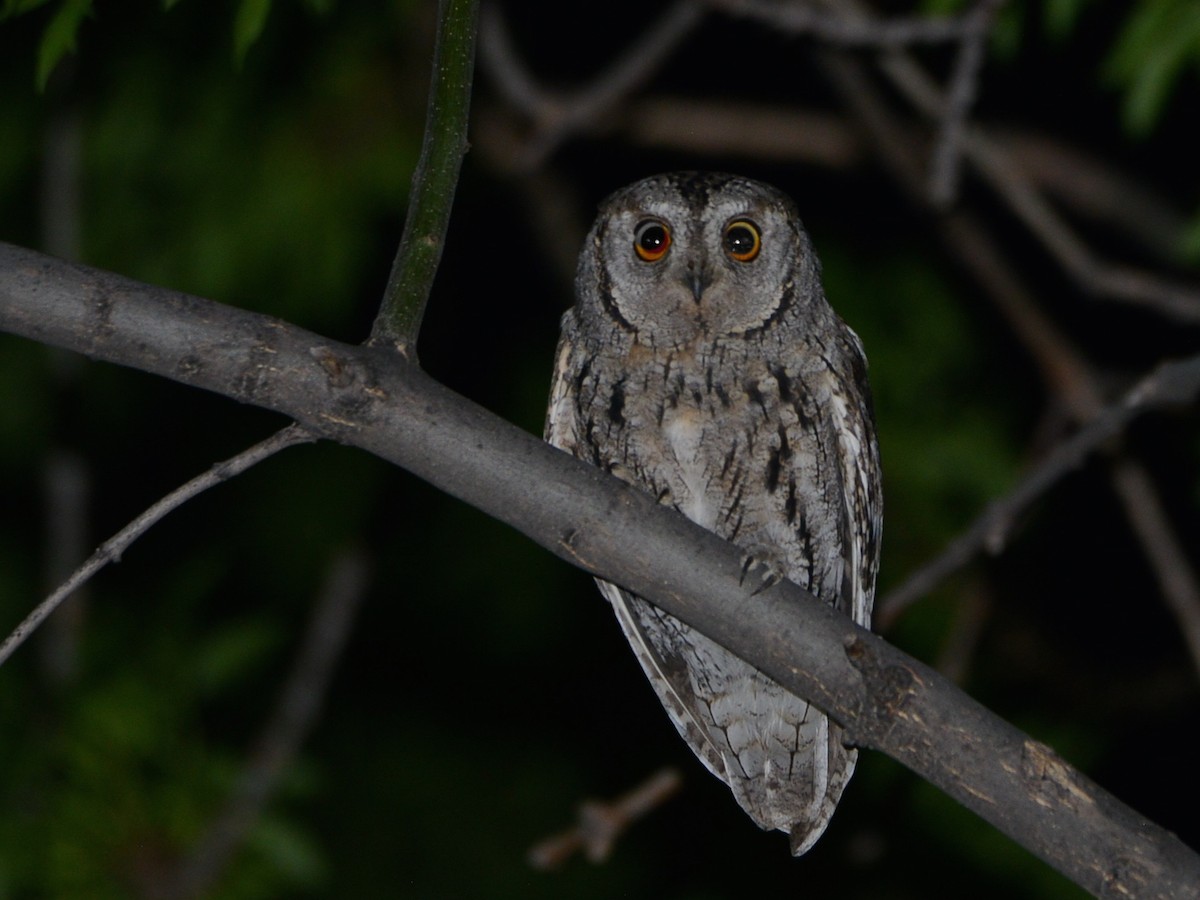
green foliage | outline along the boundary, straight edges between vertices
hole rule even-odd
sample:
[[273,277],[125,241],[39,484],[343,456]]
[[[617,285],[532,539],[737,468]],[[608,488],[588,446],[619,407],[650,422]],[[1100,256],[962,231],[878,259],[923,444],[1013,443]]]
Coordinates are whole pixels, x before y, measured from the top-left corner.
[[[87,681],[43,708],[52,715],[17,736],[8,729],[0,749],[6,775],[0,798],[8,811],[0,822],[0,892],[4,896],[53,896],[59,898],[120,898],[138,894],[197,839],[227,795],[237,760],[227,751],[207,745],[199,729],[190,673],[203,671],[212,664],[205,658],[222,642],[219,634],[194,649],[180,644],[169,658],[138,657],[132,664],[104,674],[93,670]],[[229,881],[235,885],[255,884],[261,893],[229,892],[228,897],[273,895],[287,885],[316,878],[321,870],[320,855],[301,831],[268,817],[258,824]]]
[[1046,0],[1043,7],[1043,26],[1048,36],[1059,41],[1065,41],[1072,32],[1084,11],[1095,0]]
[[[39,90],[43,90],[57,65],[68,54],[74,52],[78,33],[83,22],[92,12],[93,0],[62,0],[44,28],[38,48],[35,80]],[[36,10],[47,4],[50,0],[6,0],[0,8],[0,21]]]
[[[263,92],[265,74],[245,81],[232,72],[217,42],[191,57],[191,73],[178,73],[169,47],[128,58],[109,83],[115,101],[99,108],[89,133],[90,213],[97,219],[121,224],[87,235],[91,258],[137,277],[216,298],[252,304],[315,326],[336,320],[348,300],[347,273],[361,272],[369,248],[361,238],[369,227],[402,202],[419,142],[420,111],[409,120],[393,112],[385,85],[392,72],[368,47],[358,56],[344,52],[337,40],[312,54],[306,78],[270,97]],[[238,297],[229,295],[232,284],[238,284]]]
[[[37,639],[5,667],[0,685],[0,896],[127,897],[139,894],[190,849],[228,797],[301,633],[306,603],[328,564],[330,548],[366,532],[383,468],[364,456],[331,447],[305,448],[223,488],[167,521],[150,537],[97,583],[79,659],[79,680],[53,696],[38,695]],[[360,284],[382,286],[387,264],[374,268],[372,230],[402,209],[423,118],[421,101],[403,108],[396,95],[410,54],[393,36],[413,29],[380,26],[379,13],[343,17],[331,31],[304,13],[333,7],[315,2],[275,5],[269,25],[287,32],[285,41],[261,41],[239,75],[230,64],[228,19],[214,21],[204,4],[180,3],[154,20],[154,40],[146,41],[138,28],[105,28],[122,13],[110,9],[87,36],[95,50],[75,73],[87,91],[81,151],[84,252],[114,269],[230,301],[249,298],[280,315],[353,338]],[[38,597],[39,529],[19,526],[37,520],[38,459],[58,441],[86,443],[96,491],[92,540],[99,541],[160,493],[279,426],[270,416],[229,428],[229,408],[216,420],[193,393],[166,400],[155,380],[79,361],[69,367],[43,346],[0,336],[0,487],[5,515],[0,521],[0,619],[10,628]],[[0,27],[9,79],[0,130],[0,220],[4,239],[35,242],[37,168],[47,105],[28,86],[35,50],[18,47],[14,27],[33,33],[39,22]],[[215,896],[251,898],[320,888],[327,862],[309,824],[287,804],[314,786],[297,785],[294,766],[275,805],[256,826]],[[63,5],[49,8],[55,32],[36,32],[69,48]],[[219,525],[199,541],[207,504]],[[37,4],[8,4],[5,16],[31,11]],[[413,53],[418,72],[428,63]]]
[[52,72],[63,57],[75,50],[77,33],[84,19],[90,14],[92,7],[92,0],[64,0],[46,27],[39,49],[36,79],[39,89],[44,89]]
[[[95,0],[61,0],[57,9],[46,24],[39,44],[35,80],[39,90],[43,90],[54,70],[64,57],[75,51],[79,32],[84,20],[92,14]],[[260,38],[265,28],[272,5],[272,0],[241,0],[233,16],[232,25],[234,59],[239,65],[243,63],[250,49]],[[39,9],[51,0],[5,0],[0,9],[0,21]],[[313,12],[319,14],[328,13],[333,7],[336,0],[303,0],[303,5]],[[172,10],[181,0],[161,0],[164,11]]]
[[[1193,0],[1139,0],[1128,5],[1128,11],[1112,34],[1112,43],[1102,67],[1104,81],[1123,92],[1123,122],[1130,134],[1144,138],[1161,122],[1171,96],[1186,73],[1200,70],[1200,5]],[[1041,4],[1041,27],[1045,34],[1057,43],[1066,43],[1076,31],[1087,13],[1098,5],[1092,0],[1047,0]],[[992,48],[1001,58],[1012,58],[1022,47],[1026,20],[1038,21],[1029,15],[1034,4],[1027,1],[1005,4],[993,29]],[[920,6],[925,13],[936,15],[962,14],[971,5],[965,0],[926,0]]]
[[259,38],[265,26],[272,5],[271,0],[243,0],[238,6],[233,25],[235,57],[239,63],[243,61],[249,49]]
[[1146,136],[1161,120],[1171,94],[1185,71],[1196,71],[1200,63],[1200,5],[1193,0],[1143,0],[1133,6],[1107,61],[1106,76],[1125,91],[1124,122],[1130,132],[1139,136]]

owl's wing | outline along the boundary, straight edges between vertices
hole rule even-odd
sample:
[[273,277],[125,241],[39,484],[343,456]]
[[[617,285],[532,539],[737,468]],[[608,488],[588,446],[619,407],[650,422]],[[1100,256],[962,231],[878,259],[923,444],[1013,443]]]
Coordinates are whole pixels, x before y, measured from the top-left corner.
[[882,526],[882,488],[877,441],[871,411],[871,397],[866,375],[866,360],[860,339],[850,328],[845,327],[850,362],[849,383],[843,382],[842,390],[834,391],[830,401],[830,412],[834,432],[837,436],[842,488],[845,544],[843,549],[847,588],[840,607],[859,625],[870,628]]
[[574,337],[576,332],[573,310],[569,310],[562,319],[561,336],[556,350],[555,363],[544,431],[544,439],[554,446],[574,454],[579,446],[577,419],[577,399],[578,385],[572,374],[575,369],[571,358],[576,348]]
[[[727,743],[720,747],[716,742],[710,725],[711,717],[696,707],[696,695],[690,679],[693,665],[689,658],[695,652],[696,638],[684,633],[687,626],[648,603],[607,581],[596,579],[602,594],[612,605],[621,628],[635,655],[674,725],[709,771],[728,784],[727,760],[733,755]],[[655,624],[653,634],[648,633],[647,626],[651,622]]]
[[[601,593],[612,605],[621,628],[674,724],[714,776],[727,780],[722,750],[714,745],[703,718],[695,707],[695,694],[689,682],[688,663],[682,653],[673,653],[670,647],[683,641],[684,637],[679,631],[682,623],[659,614],[657,609],[610,582],[596,579]],[[578,419],[578,384],[575,374],[581,368],[572,357],[576,350],[576,322],[571,310],[563,318],[544,432],[547,441],[560,449],[576,454],[580,446]],[[649,616],[661,620],[662,627],[656,627],[654,640],[650,639],[643,625]],[[639,616],[633,610],[634,603],[638,605]]]

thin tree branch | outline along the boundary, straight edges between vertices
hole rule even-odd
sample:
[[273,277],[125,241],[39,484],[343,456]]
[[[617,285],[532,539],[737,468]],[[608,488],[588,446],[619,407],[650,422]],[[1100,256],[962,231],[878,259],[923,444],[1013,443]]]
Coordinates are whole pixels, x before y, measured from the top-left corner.
[[890,48],[929,43],[949,43],[962,40],[975,27],[970,14],[952,17],[902,16],[879,18],[862,11],[853,17],[824,12],[811,3],[784,3],[767,0],[705,0],[709,6],[731,15],[755,19],[788,33],[798,35],[811,35],[833,45],[849,47],[881,47]]
[[485,8],[482,38],[482,58],[497,86],[509,101],[535,119],[535,129],[515,161],[519,168],[530,169],[538,167],[571,135],[587,127],[612,109],[626,96],[651,77],[678,45],[703,20],[703,8],[692,0],[677,0],[660,19],[586,86],[566,96],[557,96],[540,87],[518,56],[498,7],[492,4]]
[[985,56],[986,44],[996,12],[1005,0],[979,0],[974,10],[967,15],[956,61],[950,80],[945,113],[942,118],[940,133],[933,156],[930,178],[929,193],[934,206],[948,207],[956,197],[960,173],[961,146],[967,120],[978,93],[978,78]]
[[[1006,496],[989,504],[983,512],[961,535],[950,542],[938,557],[910,574],[905,581],[882,599],[878,605],[877,623],[885,631],[905,608],[929,592],[939,583],[972,560],[981,550],[995,555],[1002,551],[1013,523],[1036,501],[1068,473],[1082,464],[1087,457],[1126,429],[1137,416],[1151,409],[1193,403],[1200,394],[1200,355],[1182,361],[1163,364],[1142,380],[1119,401],[1102,410],[1089,424],[1058,446]],[[1200,618],[1188,613],[1186,620],[1200,622]],[[1199,634],[1195,625],[1188,631]],[[1200,649],[1198,640],[1193,649]]]
[[[962,137],[962,151],[1000,197],[1081,287],[1095,297],[1142,306],[1183,322],[1200,323],[1200,287],[1175,282],[1129,266],[1108,263],[1097,258],[1085,243],[1043,197],[997,143],[980,127],[966,129]],[[881,69],[900,93],[921,113],[935,122],[942,121],[946,114],[948,101],[936,83],[915,60],[899,49],[884,54],[880,62]],[[848,10],[863,9],[855,0],[841,0]]]
[[338,553],[314,603],[306,633],[272,715],[267,722],[238,781],[227,802],[168,883],[155,887],[155,898],[190,898],[207,896],[239,850],[277,786],[281,777],[311,730],[323,704],[337,662],[343,650],[366,588],[369,567],[363,554],[355,551]]
[[576,853],[582,851],[588,860],[594,863],[602,862],[608,858],[616,842],[629,827],[659,807],[678,792],[683,782],[678,770],[666,766],[629,791],[612,801],[587,801],[580,806],[578,825],[538,842],[528,853],[529,864],[535,869],[548,870],[558,868]]
[[741,551],[635,488],[550,446],[442,387],[396,354],[376,348],[340,345],[280,321],[0,244],[0,329],[164,376],[288,415],[311,433],[361,447],[518,529],[563,559],[645,597],[827,712],[857,745],[883,751],[939,787],[1094,894],[1189,899],[1200,881],[1200,858],[1171,833],[1146,821],[1037,742],[989,712],[941,676],[785,580],[750,599],[741,584]]
[[1110,466],[1110,479],[1133,530],[1138,538],[1170,611],[1177,622],[1196,671],[1200,673],[1200,589],[1184,548],[1170,522],[1145,467],[1128,458],[1116,458]]
[[[1032,296],[979,221],[957,210],[938,220],[944,241],[979,282],[1036,361],[1047,384],[1077,423],[1086,424],[1102,410],[1101,392],[1086,362],[1033,301]],[[1177,537],[1167,524],[1168,518],[1147,474],[1113,486],[1159,583],[1191,649],[1192,624],[1200,618],[1200,587]],[[870,135],[878,153],[901,187],[918,203],[928,203],[918,163],[906,147],[903,130],[895,122],[858,64],[828,51],[820,56],[823,68]],[[1127,459],[1124,464],[1145,473],[1138,463]],[[1169,563],[1176,566],[1168,571],[1160,567]],[[1152,520],[1158,527],[1146,527]]]
[[1127,265],[1110,263],[1095,256],[1086,244],[1053,208],[997,145],[985,137],[981,131],[974,130],[964,137],[964,150],[1001,197],[1084,291],[1097,298],[1122,302],[1153,310],[1181,322],[1192,324],[1200,324],[1200,288],[1192,284],[1176,282]]
[[843,169],[860,163],[866,156],[862,142],[842,116],[825,111],[803,110],[738,101],[717,101],[676,96],[644,98],[629,104],[620,124],[621,135],[634,143],[714,156],[736,156],[815,163],[833,169]]
[[[671,96],[647,96],[627,104],[616,128],[622,137],[637,144],[711,156],[810,163],[838,170],[860,165],[870,157],[861,135],[842,113],[789,106]],[[1176,262],[1188,219],[1146,185],[1082,149],[1034,132],[1008,128],[995,136],[1009,158],[1034,185],[1066,207],[1138,242],[1141,248],[1165,262]],[[481,144],[500,140],[490,135]]]
[[992,599],[987,586],[978,582],[968,586],[963,592],[945,642],[938,654],[937,669],[946,677],[958,685],[964,682],[977,645],[984,632],[984,625],[992,609]]
[[443,248],[462,160],[468,148],[467,138],[479,0],[440,0],[429,102],[421,154],[413,178],[404,230],[370,339],[372,344],[389,344],[410,358],[416,360],[416,341]]
[[1040,189],[1072,210],[1137,241],[1141,249],[1168,263],[1177,263],[1189,219],[1147,185],[1083,149],[1037,132],[1006,129],[996,137],[1010,160]]
[[107,564],[118,561],[129,546],[166,515],[198,494],[235,476],[286,447],[314,440],[314,436],[298,426],[292,425],[192,479],[156,502],[98,548],[87,561],[28,615],[0,645],[1,666],[24,641],[62,602]]

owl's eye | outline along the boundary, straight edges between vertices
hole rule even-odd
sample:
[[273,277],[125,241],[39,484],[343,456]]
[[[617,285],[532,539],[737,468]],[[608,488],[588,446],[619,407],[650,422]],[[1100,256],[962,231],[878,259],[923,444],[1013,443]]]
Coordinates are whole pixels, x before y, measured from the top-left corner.
[[646,219],[637,225],[634,235],[634,248],[637,255],[641,260],[648,262],[654,262],[664,257],[671,245],[671,237],[669,227],[663,222],[656,219]]
[[730,257],[739,262],[750,262],[758,256],[761,248],[761,237],[759,229],[753,222],[743,219],[732,221],[726,228],[724,234],[724,248]]

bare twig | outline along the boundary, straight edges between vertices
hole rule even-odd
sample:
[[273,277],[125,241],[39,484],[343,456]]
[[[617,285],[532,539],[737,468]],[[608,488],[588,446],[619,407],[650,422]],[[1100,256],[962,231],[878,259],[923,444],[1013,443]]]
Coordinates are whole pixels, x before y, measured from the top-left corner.
[[[810,163],[838,170],[861,164],[868,156],[862,137],[840,113],[823,110],[673,96],[648,96],[630,102],[624,110],[620,127],[622,136],[634,143],[703,155]],[[1188,219],[1150,187],[1079,147],[1034,132],[1008,128],[996,137],[1010,160],[1040,189],[1072,210],[1138,241],[1142,249],[1169,263],[1176,261]]]
[[840,169],[860,163],[864,157],[862,142],[840,115],[824,111],[794,109],[739,101],[733,102],[672,96],[643,98],[629,104],[622,121],[622,135],[635,143],[715,156],[739,156],[773,160],[802,161]]
[[1146,184],[1081,148],[1038,132],[1006,129],[995,136],[1009,158],[1030,180],[1047,194],[1077,212],[1137,241],[1143,250],[1166,262],[1177,263],[1188,218]]
[[852,47],[897,47],[929,43],[949,43],[959,41],[975,27],[970,14],[955,17],[903,16],[880,18],[863,12],[852,17],[827,12],[810,3],[783,3],[766,0],[707,0],[707,4],[728,14],[756,19],[788,33],[811,35],[833,45]]
[[[1020,169],[981,127],[967,128],[962,137],[962,151],[1001,198],[1081,287],[1096,297],[1143,306],[1180,321],[1200,323],[1200,288],[1189,284],[1182,284],[1127,266],[1110,264],[1097,258],[1059,214],[1050,206]],[[900,50],[892,50],[883,56],[879,65],[891,82],[916,109],[932,121],[941,122],[946,115],[948,100],[936,83],[916,61]],[[848,10],[862,9],[854,0],[843,0]]]
[[314,440],[314,436],[299,426],[292,425],[192,479],[156,502],[96,550],[89,559],[27,616],[0,645],[1,666],[35,629],[69,596],[107,564],[118,561],[129,546],[166,515],[200,493],[237,475],[286,447]]
[[1170,610],[1177,622],[1196,671],[1200,673],[1200,592],[1196,577],[1183,546],[1167,517],[1150,477],[1143,466],[1127,458],[1118,458],[1112,462],[1110,474],[1112,483],[1132,528],[1137,536]]
[[510,104],[535,121],[553,117],[557,105],[552,93],[540,85],[518,54],[504,16],[497,3],[486,3],[481,10],[479,26],[479,46],[480,62],[501,94]]
[[534,130],[519,155],[516,167],[530,169],[538,167],[571,135],[591,125],[652,76],[679,44],[703,19],[703,8],[690,0],[677,0],[660,19],[586,86],[565,96],[556,95],[540,87],[518,56],[498,7],[492,4],[485,7],[482,23],[481,58],[502,93],[534,120]]
[[[1078,424],[1090,422],[1103,408],[1100,389],[1086,362],[1033,301],[1031,294],[980,223],[960,210],[940,218],[942,238],[977,279],[1038,363],[1046,383]],[[1163,590],[1172,592],[1166,598],[1195,657],[1197,652],[1191,641],[1195,621],[1200,618],[1200,589],[1178,538],[1167,524],[1169,520],[1148,476],[1125,478],[1124,484],[1113,486]],[[918,202],[927,202],[918,163],[907,149],[902,129],[898,128],[876,91],[855,62],[826,52],[820,59],[835,86],[864,125],[882,159],[904,189]],[[1127,459],[1123,464],[1145,474],[1138,463]],[[1162,566],[1180,562],[1185,564],[1165,570]],[[1164,551],[1155,542],[1168,542]],[[1160,527],[1144,527],[1150,521]]]
[[979,0],[974,10],[966,16],[957,58],[951,78],[945,112],[941,120],[940,133],[932,160],[929,193],[934,206],[942,207],[949,206],[956,196],[959,178],[962,136],[969,113],[974,104],[978,89],[978,76],[984,60],[986,44],[995,13],[1004,0]]
[[275,710],[267,722],[236,785],[223,808],[167,883],[154,888],[154,897],[172,900],[207,896],[246,839],[279,782],[280,777],[296,755],[315,722],[321,708],[337,662],[343,650],[365,590],[369,570],[364,556],[357,551],[342,552],[334,559],[325,582],[313,605],[304,639],[297,653],[291,672],[280,693]]
[[612,801],[587,801],[579,808],[579,821],[574,827],[538,842],[528,853],[529,864],[535,869],[548,870],[558,868],[576,853],[582,851],[588,860],[594,863],[602,862],[608,858],[616,842],[629,827],[659,807],[678,791],[682,784],[682,777],[676,769],[667,767],[658,771],[636,787]]
[[[1006,496],[989,504],[982,514],[958,537],[951,541],[935,559],[910,574],[904,582],[881,600],[878,607],[878,624],[883,629],[888,628],[902,611],[972,559],[982,550],[996,555],[1004,548],[1008,533],[1016,519],[1065,475],[1079,466],[1088,456],[1124,430],[1134,418],[1147,410],[1193,402],[1200,396],[1200,355],[1183,361],[1164,364],[1142,380],[1118,402],[1101,411],[1088,425],[1056,448]],[[1190,630],[1200,636],[1200,618],[1189,614],[1184,618],[1192,624]],[[1161,532],[1156,527],[1155,532],[1161,541]],[[1200,599],[1195,608],[1200,611]]]
[[964,138],[964,149],[979,170],[1013,211],[1083,289],[1096,298],[1123,302],[1154,310],[1178,321],[1194,324],[1200,323],[1200,288],[1194,285],[1176,282],[1130,266],[1110,263],[1096,257],[1085,243],[1051,206],[1000,148],[976,128]]
[[956,606],[955,615],[945,643],[939,652],[937,670],[957,684],[962,684],[966,678],[969,666],[980,638],[984,632],[984,626],[992,608],[992,598],[986,584],[977,582],[968,586],[962,593],[960,602]]

